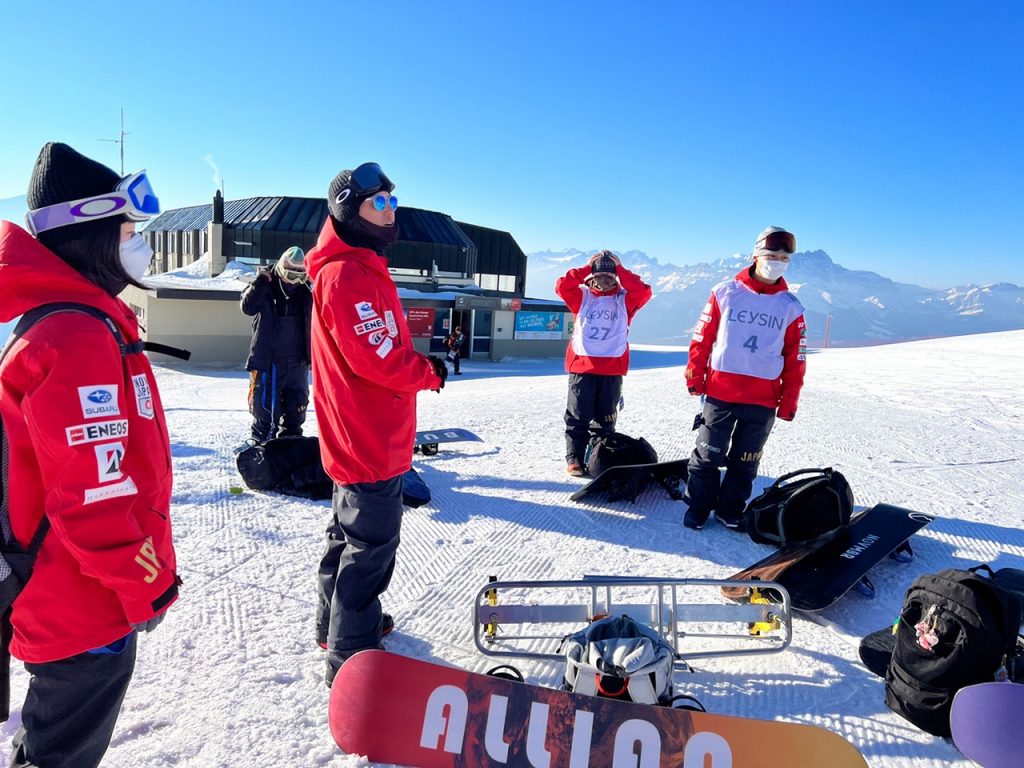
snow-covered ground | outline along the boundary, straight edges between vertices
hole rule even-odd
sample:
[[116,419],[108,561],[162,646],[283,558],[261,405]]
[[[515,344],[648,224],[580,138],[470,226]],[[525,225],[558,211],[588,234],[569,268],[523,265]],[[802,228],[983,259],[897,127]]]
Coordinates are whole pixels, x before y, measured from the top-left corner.
[[[681,683],[712,712],[816,724],[840,733],[859,748],[873,768],[969,766],[948,741],[927,735],[889,711],[883,703],[883,685],[858,662],[859,637],[893,620],[908,584],[921,573],[986,561],[998,567],[1024,567],[1024,416],[1019,384],[1024,378],[1024,332],[1018,331],[875,347],[819,351],[811,356],[800,410],[793,424],[779,423],[767,445],[757,488],[785,472],[809,466],[834,466],[847,475],[860,508],[884,501],[940,516],[916,540],[917,559],[907,565],[885,560],[871,574],[879,593],[873,601],[852,593],[816,619],[795,618],[793,646],[782,654],[703,662]],[[169,365],[156,368],[172,437],[175,477],[173,511],[183,597],[157,631],[141,638],[138,665],[105,765],[115,768],[194,767],[363,766],[367,762],[337,750],[328,732],[323,653],[314,645],[314,582],[329,504],[260,493],[231,494],[228,486],[240,484],[230,449],[247,435],[246,376],[240,369]],[[558,361],[517,361],[500,364],[469,361],[443,392],[420,394],[420,428],[466,427],[484,438],[414,462],[435,496],[431,505],[406,512],[396,573],[384,603],[399,625],[386,644],[391,651],[483,671],[498,662],[475,651],[469,617],[473,598],[492,573],[503,579],[576,579],[587,573],[725,578],[771,551],[713,523],[699,533],[682,528],[683,506],[658,489],[647,490],[637,502],[575,504],[567,498],[581,483],[564,475],[562,421],[567,383]],[[663,459],[682,458],[692,449],[694,404],[682,384],[683,351],[639,347],[626,386],[620,431],[648,438]],[[1,731],[7,741],[18,725],[27,676],[14,664],[11,720]],[[531,682],[554,685],[560,672],[552,662],[519,662]]]

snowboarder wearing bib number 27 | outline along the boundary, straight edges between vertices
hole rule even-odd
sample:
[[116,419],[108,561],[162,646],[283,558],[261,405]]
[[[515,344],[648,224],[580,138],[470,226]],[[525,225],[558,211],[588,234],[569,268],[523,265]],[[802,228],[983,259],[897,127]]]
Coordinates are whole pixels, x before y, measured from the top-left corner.
[[652,290],[638,275],[623,267],[619,258],[609,250],[603,250],[593,255],[585,267],[572,269],[556,281],[555,291],[575,315],[573,335],[566,353],[566,370],[570,374],[565,424],[567,473],[576,476],[585,476],[587,447],[603,436],[614,432],[623,379],[629,367],[628,329],[633,317],[651,298]]
[[[692,529],[702,529],[713,510],[717,520],[730,529],[742,530],[742,513],[757,473],[762,451],[776,418],[793,421],[806,369],[805,326],[803,308],[782,277],[795,250],[795,235],[779,227],[768,227],[757,237],[752,264],[731,279],[715,285],[694,330],[685,377],[689,394],[704,397],[696,445],[688,464],[688,480],[684,498],[688,505],[683,524]],[[725,466],[725,476],[720,479],[720,468]]]

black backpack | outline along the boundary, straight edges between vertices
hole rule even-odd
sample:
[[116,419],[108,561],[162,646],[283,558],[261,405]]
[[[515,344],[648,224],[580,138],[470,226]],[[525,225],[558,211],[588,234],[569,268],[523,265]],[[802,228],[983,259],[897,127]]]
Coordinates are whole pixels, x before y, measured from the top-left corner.
[[[243,480],[250,489],[274,492],[316,500],[327,500],[333,497],[334,483],[323,467],[318,438],[314,436],[288,436],[268,440],[262,443],[257,443],[240,452],[236,458],[236,465]],[[431,502],[430,489],[411,467],[403,476],[403,505],[411,507],[418,507]]]
[[928,733],[941,736],[950,736],[950,711],[954,695],[961,687],[995,680],[1002,674],[1008,674],[1016,650],[1021,619],[1021,606],[1017,599],[990,579],[979,575],[981,568],[992,572],[986,565],[968,570],[948,569],[916,578],[906,594],[895,637],[895,647],[885,676],[886,704],[893,710]]
[[614,432],[599,438],[591,447],[587,460],[589,474],[595,478],[608,469],[625,465],[649,464],[658,462],[657,454],[651,445],[643,438],[634,438],[618,432]]
[[845,477],[839,472],[830,468],[809,468],[791,472],[779,478],[761,494],[749,502],[744,513],[744,521],[747,532],[755,542],[775,544],[782,546],[810,541],[837,531],[849,524],[854,504],[853,493]]

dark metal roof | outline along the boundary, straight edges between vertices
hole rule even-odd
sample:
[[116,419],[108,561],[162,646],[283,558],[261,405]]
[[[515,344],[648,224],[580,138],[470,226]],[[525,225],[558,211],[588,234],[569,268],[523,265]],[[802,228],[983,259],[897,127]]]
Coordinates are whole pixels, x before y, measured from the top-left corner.
[[[224,225],[239,230],[266,230],[278,232],[319,233],[327,216],[327,202],[320,198],[274,197],[258,197],[224,202]],[[448,214],[408,207],[399,207],[395,213],[402,241],[425,242],[471,249],[475,248],[474,244]],[[212,204],[170,210],[151,220],[143,230],[147,232],[170,231],[188,231],[206,228],[212,217]]]
[[166,211],[146,224],[142,231],[150,232],[163,231],[189,231],[205,229],[212,217],[212,204],[203,205]]
[[448,214],[408,207],[399,207],[396,211],[396,221],[399,227],[401,240],[417,242],[428,242],[468,249],[475,249],[475,245]]

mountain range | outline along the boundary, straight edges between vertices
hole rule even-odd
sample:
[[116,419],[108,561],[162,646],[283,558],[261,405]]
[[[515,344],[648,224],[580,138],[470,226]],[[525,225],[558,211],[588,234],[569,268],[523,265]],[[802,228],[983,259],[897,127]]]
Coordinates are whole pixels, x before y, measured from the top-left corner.
[[[849,270],[834,262],[824,250],[795,253],[785,278],[805,308],[810,346],[824,346],[827,323],[829,346],[850,346],[1018,329],[1024,328],[1024,288],[1008,283],[957,286],[943,291],[893,281],[874,272]],[[688,345],[691,331],[714,285],[733,276],[750,263],[750,255],[740,254],[715,262],[681,266],[660,263],[642,252],[633,250],[619,254],[625,267],[641,275],[654,289],[653,299],[634,317],[630,337],[633,342]],[[554,282],[570,268],[583,266],[594,251],[566,250],[529,253],[526,292],[530,298],[555,298]]]

